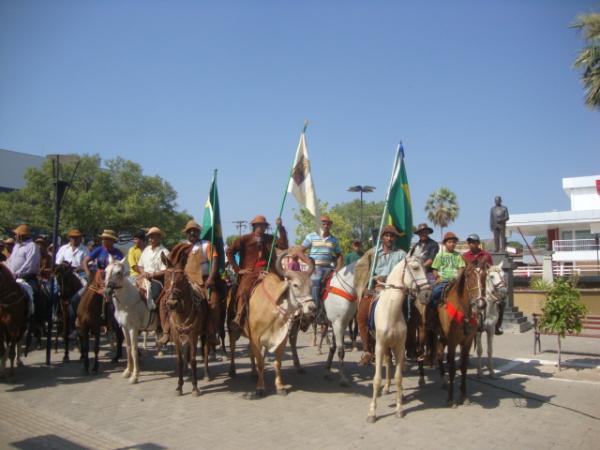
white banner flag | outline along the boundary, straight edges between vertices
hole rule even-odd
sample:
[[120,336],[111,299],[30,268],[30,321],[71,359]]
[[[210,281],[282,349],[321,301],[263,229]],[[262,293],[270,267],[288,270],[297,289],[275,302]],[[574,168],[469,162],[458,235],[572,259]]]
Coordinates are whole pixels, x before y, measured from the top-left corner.
[[315,218],[318,224],[319,214],[319,209],[315,192],[308,156],[304,131],[300,137],[291,175],[288,187],[288,192],[293,194],[300,205],[306,208]]

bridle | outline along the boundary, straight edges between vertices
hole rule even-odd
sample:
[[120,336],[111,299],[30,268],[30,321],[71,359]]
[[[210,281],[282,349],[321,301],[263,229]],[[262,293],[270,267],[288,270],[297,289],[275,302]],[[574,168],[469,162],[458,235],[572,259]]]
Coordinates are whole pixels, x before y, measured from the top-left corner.
[[397,289],[414,296],[418,296],[422,291],[427,290],[431,290],[431,286],[426,276],[422,278],[418,279],[415,275],[413,271],[409,266],[410,262],[407,258],[414,258],[412,257],[408,257],[404,259],[404,265],[401,279],[403,280],[407,272],[411,280],[409,288],[403,285],[399,286],[388,283],[383,284],[384,289]]
[[[506,289],[507,287],[504,278],[499,269],[495,268],[497,269],[492,269],[488,271],[488,275],[486,278],[486,284],[490,284],[492,288],[488,290],[486,285],[486,294],[488,294],[493,301],[499,301],[500,297],[495,293],[502,288]],[[498,282],[494,283],[491,275],[495,273],[498,274],[499,280]]]

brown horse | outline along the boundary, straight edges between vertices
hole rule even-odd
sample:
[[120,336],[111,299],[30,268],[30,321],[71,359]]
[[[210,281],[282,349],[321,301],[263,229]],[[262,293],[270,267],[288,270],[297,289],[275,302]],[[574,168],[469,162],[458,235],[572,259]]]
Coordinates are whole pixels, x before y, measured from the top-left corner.
[[[78,276],[74,273],[72,266],[67,262],[55,266],[55,274],[59,290],[58,314],[59,313],[65,348],[65,352],[63,358],[63,362],[69,362],[69,351],[70,301],[73,297],[82,287],[82,283]],[[58,342],[59,334],[57,329],[55,346],[55,350],[58,351]]]
[[461,394],[459,404],[466,404],[470,403],[467,397],[466,382],[468,359],[469,353],[477,331],[477,303],[481,301],[485,294],[485,286],[486,268],[485,264],[481,265],[476,262],[469,264],[459,275],[457,279],[450,287],[446,295],[445,301],[438,305],[438,320],[437,327],[439,338],[437,348],[440,374],[444,378],[443,354],[444,346],[447,346],[447,358],[449,378],[447,402],[448,406],[455,407],[454,398],[454,382],[456,371],[455,361],[456,347],[460,345]]
[[[431,366],[435,358],[436,344],[435,333],[432,325],[437,321],[434,316],[438,313],[436,310],[410,296],[406,302],[405,315],[408,329],[406,346],[408,357],[416,357],[418,366],[419,377],[418,384],[421,388],[425,385],[424,368],[424,364],[427,360]],[[410,307],[410,312],[406,311]]]
[[[167,268],[165,274],[164,301],[170,312],[169,317],[171,338],[175,345],[177,354],[178,384],[176,389],[177,395],[182,395],[184,364],[190,366],[192,373],[192,394],[196,396],[200,395],[197,384],[197,363],[196,359],[198,338],[206,333],[207,311],[207,302],[205,298],[198,297],[184,271],[190,244],[183,243],[174,247],[169,258],[162,254],[161,259]],[[206,375],[208,372],[208,356],[206,353],[204,362]]]
[[10,370],[9,374],[12,376],[14,371],[15,357],[18,366],[22,365],[19,357],[21,341],[25,332],[27,324],[28,306],[28,300],[25,294],[16,281],[8,268],[4,264],[0,263],[0,351],[1,367],[2,371],[0,375],[4,375],[7,356],[10,360]]

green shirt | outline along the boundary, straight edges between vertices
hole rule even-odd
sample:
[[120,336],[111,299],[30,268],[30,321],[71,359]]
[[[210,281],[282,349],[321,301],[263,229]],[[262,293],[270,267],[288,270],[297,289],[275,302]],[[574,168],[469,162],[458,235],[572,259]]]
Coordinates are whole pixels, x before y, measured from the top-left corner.
[[345,266],[347,266],[356,261],[362,256],[362,251],[361,254],[360,254],[354,251],[352,251],[345,256]]
[[437,270],[443,281],[449,281],[455,279],[459,269],[465,267],[465,261],[459,253],[455,252],[449,252],[445,250],[441,250],[436,256],[432,264],[432,269]]

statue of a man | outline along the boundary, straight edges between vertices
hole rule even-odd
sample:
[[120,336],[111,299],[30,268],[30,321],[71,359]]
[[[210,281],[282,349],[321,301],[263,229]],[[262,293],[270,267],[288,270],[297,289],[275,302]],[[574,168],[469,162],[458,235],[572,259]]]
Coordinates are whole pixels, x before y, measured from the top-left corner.
[[502,205],[502,200],[500,196],[496,196],[495,199],[495,206],[492,207],[490,213],[490,228],[493,233],[494,237],[495,252],[504,251],[506,250],[506,223],[509,219],[508,209]]

